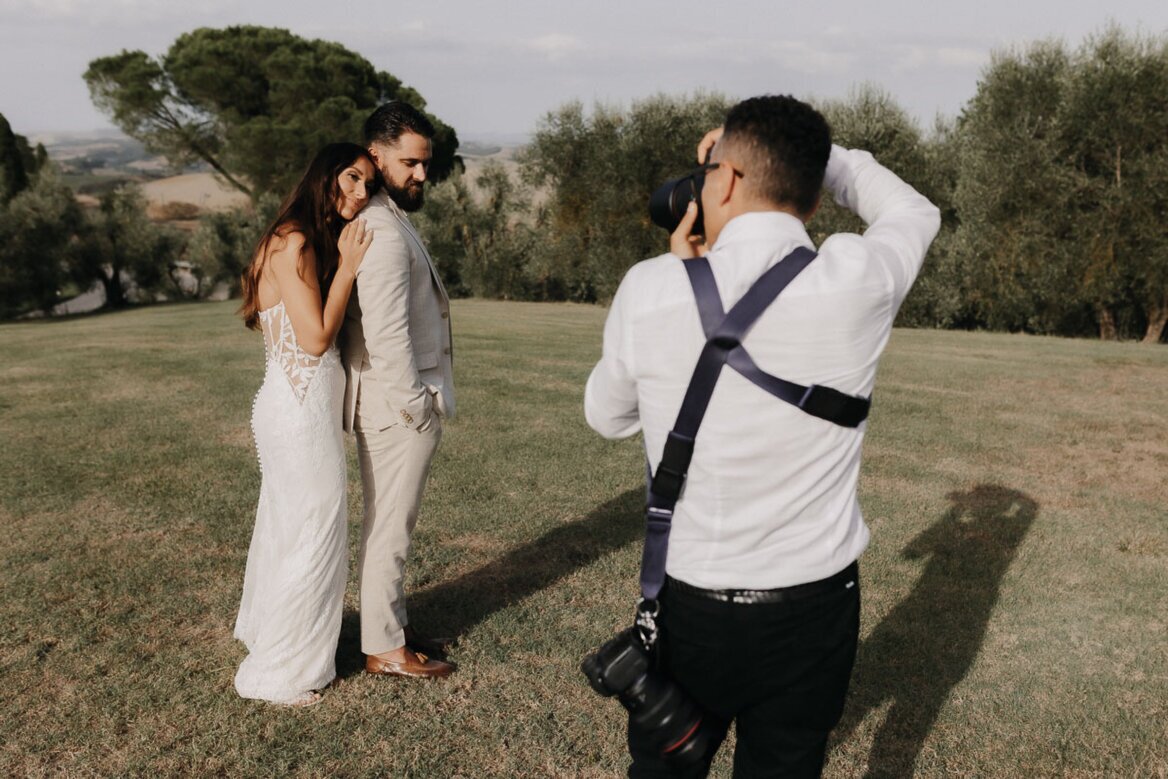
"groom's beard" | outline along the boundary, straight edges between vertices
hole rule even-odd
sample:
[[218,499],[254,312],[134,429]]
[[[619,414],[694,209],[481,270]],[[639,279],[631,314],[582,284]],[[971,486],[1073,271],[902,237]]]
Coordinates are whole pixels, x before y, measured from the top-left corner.
[[399,187],[387,181],[385,185],[388,196],[405,212],[416,212],[422,208],[424,200],[424,182],[418,182],[410,179],[403,186]]

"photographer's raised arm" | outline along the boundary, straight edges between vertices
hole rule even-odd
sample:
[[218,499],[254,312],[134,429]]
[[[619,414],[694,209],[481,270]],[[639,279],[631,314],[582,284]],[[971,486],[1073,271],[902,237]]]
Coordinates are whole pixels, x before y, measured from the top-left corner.
[[892,172],[878,163],[869,152],[833,146],[826,171],[824,185],[838,204],[856,213],[868,226],[864,233],[865,242],[873,244],[898,289],[904,295],[918,273],[928,248],[940,228],[940,211],[931,202]]

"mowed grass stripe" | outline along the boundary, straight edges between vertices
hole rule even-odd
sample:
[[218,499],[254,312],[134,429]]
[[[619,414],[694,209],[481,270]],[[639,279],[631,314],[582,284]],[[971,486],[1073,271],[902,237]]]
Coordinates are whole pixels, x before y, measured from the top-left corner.
[[[0,325],[0,684],[0,773],[7,775],[228,775],[232,776],[607,777],[624,773],[623,722],[619,705],[592,694],[577,670],[581,658],[628,621],[636,594],[643,464],[640,441],[604,442],[582,420],[582,386],[599,352],[603,308],[468,300],[453,303],[460,417],[447,427],[427,492],[409,569],[412,619],[427,632],[460,634],[459,673],[448,682],[412,684],[360,676],[353,576],[338,659],[343,681],[314,709],[289,712],[237,699],[230,684],[243,650],[231,635],[259,482],[248,422],[252,397],[262,378],[262,341],[241,327],[232,303],[154,307],[69,320]],[[937,776],[1162,776],[1168,769],[1168,514],[1168,349],[983,333],[896,331],[882,364],[865,452],[860,494],[874,539],[863,559],[863,641],[847,713],[825,774]],[[355,461],[350,463],[351,549],[359,537],[360,495]],[[713,775],[730,776],[729,756],[721,755]]]

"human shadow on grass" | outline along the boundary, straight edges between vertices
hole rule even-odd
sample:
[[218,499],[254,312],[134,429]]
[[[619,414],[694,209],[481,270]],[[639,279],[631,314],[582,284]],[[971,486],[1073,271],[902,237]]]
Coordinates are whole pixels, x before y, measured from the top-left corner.
[[[643,533],[644,488],[630,490],[596,508],[583,519],[560,525],[531,542],[510,551],[498,558],[457,578],[408,596],[408,607],[411,617],[429,634],[458,637],[492,614],[552,585],[557,581],[603,556],[641,538]],[[359,614],[348,610],[344,615],[336,659],[338,676],[347,677],[364,668],[364,658],[360,648]]]
[[966,492],[949,493],[951,508],[935,523],[912,540],[901,553],[905,559],[929,558],[924,572],[911,593],[891,611],[860,646],[849,695],[842,721],[833,734],[832,744],[843,744],[870,712],[891,701],[891,707],[875,735],[868,760],[868,777],[908,777],[941,709],[977,658],[1004,576],[1038,512],[1038,504],[1024,493],[996,485],[978,485]]

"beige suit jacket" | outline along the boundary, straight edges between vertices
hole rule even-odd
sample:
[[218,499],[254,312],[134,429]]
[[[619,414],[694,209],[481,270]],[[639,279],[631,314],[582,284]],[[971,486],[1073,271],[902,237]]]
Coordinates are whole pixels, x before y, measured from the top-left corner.
[[397,424],[413,430],[428,423],[432,412],[446,418],[454,416],[455,404],[452,369],[452,343],[448,297],[424,245],[405,214],[383,191],[377,194],[360,214],[375,235],[359,269],[347,309],[340,345],[346,372],[344,429],[352,432],[355,420],[362,429],[383,430]]

